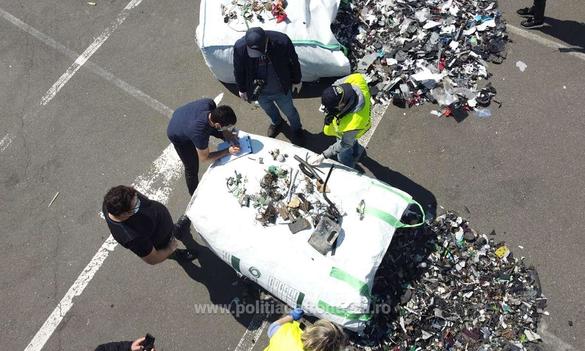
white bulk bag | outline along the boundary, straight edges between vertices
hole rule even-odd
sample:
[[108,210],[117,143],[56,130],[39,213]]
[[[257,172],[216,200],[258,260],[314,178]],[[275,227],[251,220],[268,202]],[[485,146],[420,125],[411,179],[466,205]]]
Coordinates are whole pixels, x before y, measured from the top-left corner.
[[[307,242],[315,227],[292,234],[287,225],[279,224],[264,226],[255,220],[257,210],[252,207],[241,207],[236,197],[227,191],[226,180],[238,172],[247,178],[246,193],[253,194],[259,192],[261,180],[269,166],[274,165],[287,169],[298,169],[299,162],[294,159],[295,154],[304,159],[313,152],[282,141],[250,134],[253,153],[228,162],[221,160],[208,168],[190,202],[187,213],[194,227],[216,254],[237,271],[257,283],[291,307],[301,307],[309,314],[328,319],[354,331],[361,331],[370,317],[371,290],[376,272],[397,228],[406,226],[399,221],[406,208],[416,202],[406,193],[330,160],[325,161],[320,167],[326,174],[331,164],[336,165],[327,184],[329,198],[344,216],[334,255],[322,255]],[[269,152],[277,148],[288,155],[284,162],[274,161]],[[304,178],[303,173],[298,172],[297,182]],[[356,210],[362,203],[362,217]],[[296,192],[303,191],[304,185],[299,185]],[[263,158],[263,164],[259,164],[259,158]]]
[[[350,66],[349,61],[342,51],[342,47],[335,38],[330,28],[331,23],[335,19],[339,4],[339,0],[301,0],[289,1],[286,10],[290,23],[285,22],[277,23],[269,11],[264,11],[262,15],[265,20],[262,24],[254,17],[251,22],[245,22],[241,15],[235,20],[225,24],[221,8],[222,4],[229,6],[233,0],[202,0],[200,6],[200,20],[196,32],[196,41],[210,70],[218,80],[227,83],[235,83],[233,72],[233,44],[244,35],[248,27],[261,27],[267,30],[272,30],[285,33],[290,37],[294,45],[300,61],[303,81],[314,81],[322,77],[338,77],[350,74]],[[241,0],[241,3],[250,2]]]

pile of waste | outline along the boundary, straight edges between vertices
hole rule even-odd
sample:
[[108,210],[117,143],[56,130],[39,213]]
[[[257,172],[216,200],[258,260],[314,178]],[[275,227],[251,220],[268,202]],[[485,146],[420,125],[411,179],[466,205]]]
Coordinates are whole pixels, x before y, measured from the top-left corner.
[[[422,350],[504,350],[512,351],[536,350],[540,337],[537,333],[537,325],[548,301],[542,294],[537,273],[533,267],[526,267],[522,258],[516,258],[505,244],[494,240],[494,231],[489,235],[479,234],[471,228],[468,222],[454,213],[450,212],[439,217],[427,227],[416,232],[397,232],[377,275],[373,291],[374,299],[374,319],[363,335],[354,337],[354,346],[360,349],[401,351]],[[376,310],[391,311],[377,314]]]
[[[254,193],[248,193],[247,178],[238,172],[226,179],[226,185],[229,192],[235,196],[242,207],[254,207],[257,211],[255,219],[264,226],[276,224],[288,224],[292,234],[312,227],[317,227],[323,218],[328,216],[337,221],[341,215],[335,206],[327,197],[328,188],[316,169],[308,166],[297,155],[295,159],[299,160],[299,168],[295,169],[273,164],[267,167],[258,187],[259,191]],[[268,151],[274,161],[284,163],[289,155],[282,152],[278,149]],[[259,163],[265,163],[260,158]]]
[[233,0],[228,5],[221,4],[221,8],[224,19],[224,23],[229,23],[233,21],[243,20],[243,22],[256,20],[263,23],[268,19],[274,18],[277,24],[288,19],[285,10],[287,5],[285,0]]
[[443,109],[438,115],[450,116],[457,109],[486,111],[481,109],[489,105],[497,91],[487,81],[490,75],[487,69],[487,62],[500,63],[506,58],[506,44],[508,40],[505,23],[495,0],[355,0],[342,2],[335,21],[332,25],[332,30],[339,42],[347,48],[352,70],[367,74],[373,98],[379,103],[386,104],[391,102],[400,107],[418,105],[428,102],[438,103]]

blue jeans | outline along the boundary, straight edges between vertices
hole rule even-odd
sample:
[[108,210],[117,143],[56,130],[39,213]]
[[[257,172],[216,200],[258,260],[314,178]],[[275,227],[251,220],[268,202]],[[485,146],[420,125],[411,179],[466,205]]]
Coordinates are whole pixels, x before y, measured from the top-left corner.
[[279,109],[285,114],[293,131],[299,131],[302,127],[298,111],[293,104],[292,93],[290,90],[287,94],[282,93],[272,94],[261,94],[258,98],[258,103],[270,118],[273,125],[280,125],[282,122],[282,118],[280,114]]
[[358,158],[362,153],[364,148],[360,145],[358,141],[354,139],[353,145],[351,147],[343,148],[341,150],[337,155],[338,161],[346,166],[353,168],[355,167],[355,164]]

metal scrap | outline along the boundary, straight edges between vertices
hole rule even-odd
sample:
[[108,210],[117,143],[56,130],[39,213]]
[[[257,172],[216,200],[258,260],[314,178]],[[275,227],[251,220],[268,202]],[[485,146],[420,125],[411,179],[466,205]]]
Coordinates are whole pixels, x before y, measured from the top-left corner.
[[354,336],[352,344],[359,349],[400,351],[405,350],[537,350],[540,337],[536,331],[547,301],[542,293],[537,272],[534,267],[526,267],[523,258],[516,258],[505,243],[495,241],[495,237],[477,233],[472,229],[468,221],[453,212],[448,212],[421,229],[397,231],[386,256],[377,273],[372,291],[374,315],[372,321],[363,334]]

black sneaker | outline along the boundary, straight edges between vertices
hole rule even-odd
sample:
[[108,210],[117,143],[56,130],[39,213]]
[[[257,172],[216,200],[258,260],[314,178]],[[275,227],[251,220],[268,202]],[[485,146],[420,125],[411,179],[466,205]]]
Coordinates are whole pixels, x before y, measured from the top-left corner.
[[533,18],[528,18],[528,19],[521,22],[521,26],[528,29],[533,29],[540,28],[544,26],[544,21],[542,20],[537,20]]
[[281,123],[277,125],[271,124],[268,129],[267,132],[267,136],[271,138],[275,138],[281,131],[282,121]]
[[173,259],[177,261],[184,262],[192,261],[196,259],[198,257],[196,252],[194,250],[184,249],[176,249],[175,251],[169,258]]
[[516,11],[517,14],[523,17],[530,17],[534,16],[534,14],[533,7],[525,7],[527,8],[523,8]]
[[190,226],[191,222],[189,218],[185,215],[182,215],[173,226],[173,234],[178,240],[182,240],[190,231]]

